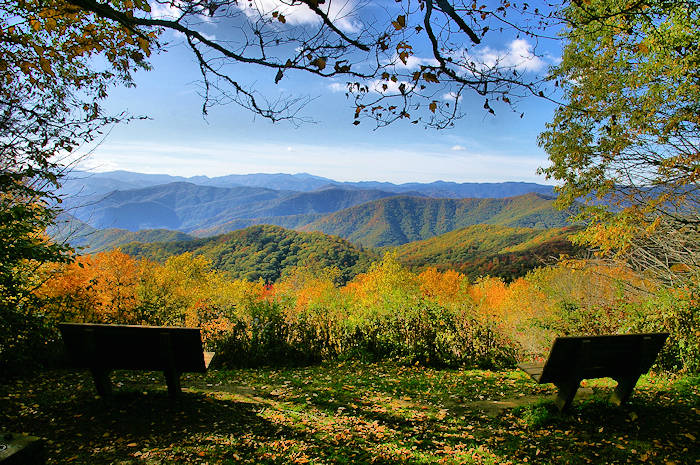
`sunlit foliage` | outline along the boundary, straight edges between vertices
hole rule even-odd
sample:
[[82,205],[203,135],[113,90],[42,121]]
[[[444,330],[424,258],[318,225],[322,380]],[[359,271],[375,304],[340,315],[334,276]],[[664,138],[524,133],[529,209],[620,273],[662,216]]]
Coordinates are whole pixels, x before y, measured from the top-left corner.
[[[624,268],[612,268],[576,260],[536,270],[510,283],[487,276],[474,281],[455,271],[442,272],[432,267],[416,274],[400,264],[392,253],[345,285],[337,285],[338,268],[300,267],[291,269],[272,286],[261,281],[232,280],[213,268],[205,258],[187,253],[172,257],[162,264],[132,258],[118,251],[82,257],[71,265],[58,265],[62,270],[38,291],[53,303],[45,308],[53,317],[80,321],[197,326],[202,328],[206,346],[217,351],[221,366],[254,366],[272,364],[304,364],[327,360],[359,359],[364,360],[394,359],[404,363],[438,366],[509,366],[518,360],[544,358],[555,335],[587,335],[666,330],[672,334],[659,363],[668,368],[697,370],[700,357],[694,341],[698,330],[697,302],[689,291],[663,295],[653,282],[642,280]],[[685,314],[682,320],[671,315]]]

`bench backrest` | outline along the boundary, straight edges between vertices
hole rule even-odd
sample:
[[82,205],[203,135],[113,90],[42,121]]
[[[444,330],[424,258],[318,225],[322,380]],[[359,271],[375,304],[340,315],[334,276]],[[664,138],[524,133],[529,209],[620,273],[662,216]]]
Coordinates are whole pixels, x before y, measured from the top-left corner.
[[206,372],[206,367],[199,328],[90,324],[61,323],[59,326],[67,352],[77,367],[95,367],[115,369],[134,369],[155,370],[174,369],[180,372]]
[[628,375],[638,375],[648,372],[669,333],[649,333],[647,334],[632,334],[574,337],[559,337],[555,339],[547,361],[544,366],[539,382],[546,383],[577,377],[581,379],[607,377],[616,377]]

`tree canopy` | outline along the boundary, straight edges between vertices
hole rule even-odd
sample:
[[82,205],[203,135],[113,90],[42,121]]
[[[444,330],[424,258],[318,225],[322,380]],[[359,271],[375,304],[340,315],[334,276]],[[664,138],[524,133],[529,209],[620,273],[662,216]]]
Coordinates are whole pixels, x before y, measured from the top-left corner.
[[[120,63],[139,63],[138,54],[146,55],[159,45],[157,37],[167,30],[179,35],[192,51],[201,72],[204,113],[213,105],[236,103],[272,121],[298,118],[298,112],[310,96],[291,95],[281,98],[278,93],[267,93],[247,80],[246,66],[269,71],[269,81],[277,84],[291,74],[300,73],[345,81],[348,95],[355,102],[355,124],[368,117],[382,126],[403,119],[440,128],[451,124],[461,113],[459,109],[461,97],[470,92],[483,96],[483,110],[493,112],[494,100],[510,106],[518,96],[541,93],[541,77],[528,72],[545,67],[536,50],[536,44],[554,20],[555,5],[532,7],[527,3],[514,4],[507,0],[493,0],[480,4],[464,0],[429,0],[389,2],[385,4],[363,3],[352,0],[266,0],[257,2],[184,0],[121,0],[108,2],[97,0],[52,0],[41,2],[21,2],[20,9],[36,9],[41,15],[54,14],[62,18],[77,14],[88,20],[99,34],[116,30],[128,46],[136,45],[138,49],[120,52]],[[502,56],[486,44],[491,37],[511,40],[511,54]],[[217,26],[217,37],[206,32],[208,24]],[[114,44],[104,44],[105,49],[119,50]]]
[[697,279],[700,266],[700,226],[698,182],[700,171],[700,7],[697,2],[681,0],[667,1],[648,0],[636,2],[594,0],[589,2],[573,2],[566,11],[568,26],[564,33],[567,41],[562,61],[552,76],[563,85],[566,104],[560,107],[539,140],[550,156],[551,166],[542,170],[547,176],[562,182],[560,201],[566,205],[580,200],[588,205],[581,216],[591,225],[581,239],[607,252],[621,254],[637,268],[654,271],[656,275],[672,282],[688,278]]
[[36,268],[45,262],[70,260],[71,248],[52,242],[45,234],[46,228],[55,220],[60,200],[55,194],[62,175],[77,149],[94,140],[105,127],[125,117],[103,115],[101,104],[110,86],[116,84],[132,85],[131,72],[137,67],[147,67],[144,59],[150,52],[154,34],[143,37],[117,23],[101,20],[78,8],[52,2],[0,0],[0,329],[0,367],[21,366],[25,361],[24,355],[36,352],[34,345],[44,346],[46,325],[41,315],[37,314],[33,291],[40,283]]

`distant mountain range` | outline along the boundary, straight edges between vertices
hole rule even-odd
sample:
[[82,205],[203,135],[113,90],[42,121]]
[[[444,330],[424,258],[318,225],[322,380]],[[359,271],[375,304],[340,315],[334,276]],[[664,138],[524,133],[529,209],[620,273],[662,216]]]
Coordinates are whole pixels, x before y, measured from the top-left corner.
[[[149,229],[175,230],[201,237],[224,233],[258,224],[273,224],[294,229],[315,230],[338,235],[368,246],[392,245],[429,237],[461,227],[484,222],[517,226],[555,227],[564,225],[565,214],[552,209],[552,186],[522,183],[463,184],[440,182],[427,184],[413,183],[400,185],[376,182],[344,183],[306,174],[278,174],[234,175],[211,178],[203,176],[188,178],[117,171],[97,174],[73,173],[63,185],[64,207],[71,216],[95,229],[122,229],[134,232]],[[501,204],[504,195],[523,191],[539,195],[534,202],[541,211],[524,212],[518,219],[509,211],[499,217],[495,212],[500,209],[513,210]],[[471,199],[456,199],[466,193],[472,194]]]
[[87,197],[97,194],[104,194],[117,190],[128,190],[154,186],[176,182],[187,182],[201,186],[220,187],[256,187],[287,191],[307,192],[331,186],[347,189],[379,190],[399,194],[414,193],[426,196],[440,198],[497,198],[510,197],[532,192],[548,195],[554,195],[553,187],[534,183],[518,182],[484,183],[459,183],[440,181],[429,183],[413,183],[397,184],[386,182],[369,181],[355,182],[342,182],[305,173],[295,174],[263,174],[229,175],[211,178],[204,176],[184,177],[159,174],[149,174],[120,171],[93,173],[73,171],[64,179],[61,193],[65,196],[74,196]]
[[73,173],[63,186],[65,212],[58,226],[49,232],[89,253],[120,247],[129,254],[159,260],[185,252],[204,255],[230,276],[272,282],[295,266],[338,266],[343,282],[360,272],[381,255],[381,248],[396,248],[400,260],[412,268],[431,266],[456,269],[473,276],[485,274],[514,278],[541,264],[543,257],[579,253],[568,240],[573,230],[567,220],[572,212],[555,209],[553,187],[528,183],[453,183],[447,182],[396,184],[380,182],[343,183],[307,174],[262,174],[188,178],[117,171],[106,173]]
[[[200,237],[210,236],[259,224],[271,224],[308,232],[316,231],[341,237],[353,243],[367,247],[395,246],[432,237],[467,226],[482,224],[545,229],[564,227],[571,212],[555,209],[552,198],[537,194],[500,199],[440,199],[391,195],[381,191],[345,191],[333,188],[309,193],[298,193],[280,198],[267,194],[277,192],[256,188],[208,188],[185,183],[176,183],[163,186],[115,192],[94,205],[72,209],[73,218],[62,228],[61,237],[70,237],[73,245],[87,246],[87,251],[97,251],[134,241],[150,242],[165,240],[166,231],[186,231]],[[306,213],[265,217],[257,215],[280,213],[286,211]],[[356,202],[360,204],[334,211],[337,207]],[[364,198],[381,197],[361,203]],[[247,214],[254,218],[236,218]]]
[[394,195],[393,193],[374,190],[350,190],[335,188],[327,188],[311,192],[300,192],[241,186],[227,188],[195,185],[191,183],[177,182],[166,184],[113,192],[78,198],[67,198],[64,203],[68,212],[78,219],[96,228],[117,228],[131,230],[166,228],[186,232],[215,227],[239,219],[246,219],[305,214],[325,214],[375,199]]

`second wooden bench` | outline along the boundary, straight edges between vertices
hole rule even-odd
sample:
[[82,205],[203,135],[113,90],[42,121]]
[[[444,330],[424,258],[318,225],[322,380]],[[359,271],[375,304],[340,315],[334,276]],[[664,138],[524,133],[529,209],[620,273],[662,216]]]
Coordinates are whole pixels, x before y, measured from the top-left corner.
[[203,351],[201,337],[199,328],[93,324],[61,323],[59,327],[69,357],[76,367],[89,369],[93,377],[98,393],[104,397],[111,393],[109,374],[113,369],[148,370],[163,371],[167,382],[168,392],[171,397],[180,393],[180,374],[184,372],[206,372],[214,353]]
[[592,336],[560,337],[555,339],[546,363],[523,363],[518,366],[526,372],[538,383],[554,383],[558,388],[558,395],[555,402],[560,411],[570,406],[582,380],[587,379],[609,377],[615,379],[618,383],[612,398],[613,402],[619,405],[627,401],[641,375],[648,372],[669,333],[648,333],[646,334],[631,334]]

